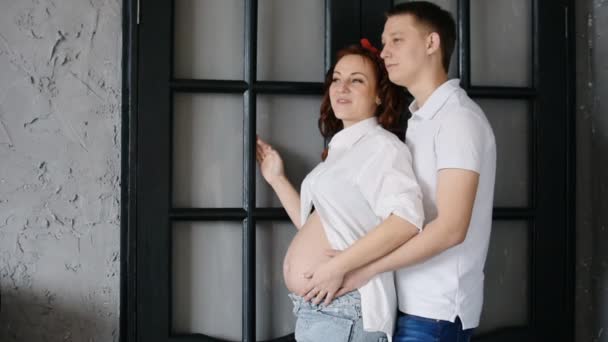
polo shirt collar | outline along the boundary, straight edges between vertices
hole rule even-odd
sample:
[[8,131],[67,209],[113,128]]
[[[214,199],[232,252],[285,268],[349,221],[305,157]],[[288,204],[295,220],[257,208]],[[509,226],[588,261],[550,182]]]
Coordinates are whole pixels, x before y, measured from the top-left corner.
[[422,107],[423,108],[419,108],[415,99],[410,105],[409,108],[412,117],[417,116],[426,119],[432,119],[434,115],[438,112],[447,100],[456,90],[460,88],[459,84],[461,80],[457,79],[453,79],[445,82],[436,89],[427,100]]
[[353,145],[366,134],[379,125],[375,116],[364,120],[363,120],[347,128],[343,129],[334,135],[329,144],[329,148],[347,148]]

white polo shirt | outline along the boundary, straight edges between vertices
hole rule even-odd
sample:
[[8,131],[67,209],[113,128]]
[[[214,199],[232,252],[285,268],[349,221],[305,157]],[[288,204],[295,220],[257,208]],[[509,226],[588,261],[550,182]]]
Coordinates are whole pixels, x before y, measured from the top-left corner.
[[470,99],[464,90],[460,88],[458,78],[446,82],[436,89],[420,109],[414,101],[410,106],[411,116],[406,134],[406,142],[412,154],[414,170],[422,190],[426,224],[437,217],[436,196],[438,171],[445,168],[466,169],[478,173],[480,177],[469,228],[464,242],[422,263],[398,270],[396,275],[399,309],[405,313],[439,320],[455,321],[456,317],[460,317],[464,330],[478,326],[483,300],[484,265],[487,253],[492,222],[493,197],[496,166],[496,151],[495,138],[491,127],[480,107]]
[[[338,133],[330,140],[328,157],[310,172],[303,181],[301,188],[301,223],[305,223],[309,216],[313,205],[319,216],[330,244],[335,249],[344,250],[366,234],[391,214],[397,215],[421,229],[424,220],[421,193],[412,168],[410,152],[404,143],[393,134],[379,126],[375,117],[354,124]],[[393,272],[385,272],[374,277],[367,284],[360,288],[363,328],[368,331],[383,331],[391,340],[397,313],[397,305]]]

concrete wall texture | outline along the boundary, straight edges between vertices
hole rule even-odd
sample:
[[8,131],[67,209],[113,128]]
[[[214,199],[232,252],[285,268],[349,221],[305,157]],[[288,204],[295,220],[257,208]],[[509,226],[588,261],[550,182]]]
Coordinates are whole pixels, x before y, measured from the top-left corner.
[[[0,318],[0,341],[117,341],[119,316],[120,163],[121,11],[121,0],[0,0],[0,288],[2,295]],[[576,0],[576,98],[577,170],[576,341],[608,341],[608,188],[608,102],[602,95],[608,94],[608,0]]]
[[0,341],[118,341],[120,245],[120,127],[122,28],[122,1],[115,0],[0,0],[0,288],[2,295],[0,318]]

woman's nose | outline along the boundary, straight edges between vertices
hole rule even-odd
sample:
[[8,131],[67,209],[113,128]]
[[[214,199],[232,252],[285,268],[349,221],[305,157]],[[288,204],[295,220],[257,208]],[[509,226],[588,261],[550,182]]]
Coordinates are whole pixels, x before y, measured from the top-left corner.
[[339,86],[338,91],[341,92],[348,92],[349,90],[348,86],[348,82],[341,82],[341,84]]

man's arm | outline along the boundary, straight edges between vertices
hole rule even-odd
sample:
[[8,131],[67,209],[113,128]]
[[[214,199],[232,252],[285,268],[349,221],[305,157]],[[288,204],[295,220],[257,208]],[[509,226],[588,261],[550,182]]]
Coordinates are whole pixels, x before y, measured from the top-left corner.
[[[365,284],[372,277],[377,274],[398,269],[422,262],[450,248],[463,242],[466,236],[471,218],[479,180],[479,174],[473,171],[461,169],[443,169],[438,172],[436,199],[438,214],[436,218],[425,226],[423,231],[389,253],[364,266],[352,271],[356,274],[344,275],[366,260],[373,260],[380,252],[373,254],[366,258],[352,251],[357,250],[361,252],[368,251],[369,246],[379,246],[371,241],[376,240],[372,233],[381,231],[379,226],[345,251],[338,254],[327,263],[320,267],[321,272],[330,274],[334,273],[334,279],[338,278],[342,287],[336,292],[325,290],[327,288],[334,289],[327,285],[312,287],[307,289],[305,299],[309,300],[315,298],[314,302],[318,303],[325,297],[325,303],[331,302],[333,298],[356,289]],[[382,251],[392,248],[392,245],[388,245]],[[345,272],[337,278],[336,273]],[[324,274],[319,277],[329,277]],[[340,269],[338,265],[345,268]]]
[[348,248],[331,259],[326,263],[318,267],[315,271],[304,275],[311,280],[308,287],[300,295],[304,296],[304,300],[310,300],[314,298],[313,303],[317,304],[324,299],[327,306],[333,299],[340,288],[345,275],[349,272],[369,263],[379,258],[388,254],[416,235],[419,231],[415,225],[396,215],[391,215],[367,234],[358,240]]
[[458,169],[443,169],[438,172],[436,199],[438,213],[437,217],[426,225],[421,233],[411,239],[391,253],[353,272],[359,274],[347,275],[342,288],[336,295],[340,295],[353,290],[363,285],[374,275],[389,271],[393,271],[425,261],[464,241],[467,233],[471,217],[479,180],[479,174],[473,171]]

